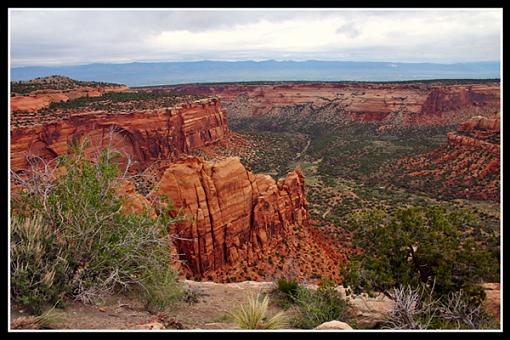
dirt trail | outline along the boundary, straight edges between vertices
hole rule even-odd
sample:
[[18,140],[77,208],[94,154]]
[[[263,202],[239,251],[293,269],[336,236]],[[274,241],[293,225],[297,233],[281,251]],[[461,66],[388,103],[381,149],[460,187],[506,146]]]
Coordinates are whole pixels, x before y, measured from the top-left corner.
[[[235,309],[245,302],[250,295],[262,292],[270,292],[274,287],[271,282],[256,282],[248,281],[239,283],[219,284],[212,282],[196,282],[187,280],[183,282],[184,288],[195,292],[199,302],[191,303],[183,302],[165,311],[170,319],[174,319],[186,329],[235,329],[235,325],[227,318],[227,312]],[[69,303],[63,311],[62,320],[54,324],[52,328],[61,329],[99,329],[103,330],[126,329],[138,329],[143,325],[158,321],[158,316],[147,312],[142,303],[132,298],[121,296],[116,296],[108,299],[101,304],[95,305],[87,305],[76,302]],[[273,300],[269,308],[269,314],[272,315],[281,310]],[[26,315],[13,308],[10,315],[12,320]]]
[[297,153],[296,156],[295,160],[298,160],[301,156],[305,154],[311,143],[311,139],[308,139],[307,142],[306,146],[304,147],[302,151]]

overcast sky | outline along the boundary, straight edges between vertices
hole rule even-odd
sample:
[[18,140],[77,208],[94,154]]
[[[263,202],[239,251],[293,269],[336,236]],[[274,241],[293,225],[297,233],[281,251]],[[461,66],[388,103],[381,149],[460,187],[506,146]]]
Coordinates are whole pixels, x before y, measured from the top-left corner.
[[434,10],[392,11],[330,10],[326,11],[272,10],[199,11],[155,10],[151,11],[61,10],[28,10],[12,9],[10,13],[10,38],[11,66],[80,64],[99,62],[228,60],[334,60],[412,62],[439,62],[444,63],[499,60],[502,10]]

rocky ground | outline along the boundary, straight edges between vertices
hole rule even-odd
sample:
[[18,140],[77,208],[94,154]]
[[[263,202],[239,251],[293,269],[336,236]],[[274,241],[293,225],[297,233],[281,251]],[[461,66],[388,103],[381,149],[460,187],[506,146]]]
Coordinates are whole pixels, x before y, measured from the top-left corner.
[[[132,297],[120,296],[113,296],[92,306],[77,302],[71,302],[63,309],[57,310],[61,316],[59,321],[53,322],[48,328],[53,329],[100,330],[232,330],[239,329],[228,314],[246,302],[249,296],[255,296],[259,294],[267,294],[271,297],[267,315],[271,316],[283,311],[289,319],[295,315],[295,311],[291,308],[285,309],[277,302],[276,287],[273,282],[262,282],[248,281],[224,284],[220,283],[183,280],[182,284],[187,296],[186,300],[157,313],[151,313],[146,310],[142,303]],[[338,285],[337,289],[349,303],[349,309],[354,321],[351,323],[354,329],[373,329],[378,327],[392,309],[394,305],[390,299],[382,295],[371,297],[364,295],[346,296],[344,287]],[[500,285],[496,283],[489,283],[482,285],[488,295],[483,307],[498,319],[500,314]],[[15,306],[11,306],[11,328],[15,328],[26,315]],[[316,289],[317,285],[305,285],[310,289]],[[328,329],[326,324],[323,328]]]
[[[155,329],[236,329],[236,325],[227,314],[246,302],[248,297],[260,293],[272,294],[276,286],[271,282],[261,282],[247,281],[236,283],[222,284],[211,282],[198,282],[186,280],[183,284],[184,288],[194,297],[187,302],[182,302],[160,313],[152,314],[144,309],[143,304],[133,298],[122,296],[115,296],[93,305],[87,305],[76,302],[69,303],[64,310],[57,310],[62,313],[61,320],[52,324],[51,329],[78,329],[82,330],[95,329],[106,330],[123,329],[136,329],[140,330]],[[357,328],[373,328],[393,306],[391,300],[381,296],[373,298],[359,297],[350,300],[357,320]],[[284,310],[288,317],[292,317],[294,311],[282,309],[278,304],[276,298],[272,296],[268,311],[269,316]],[[20,322],[16,319],[23,317],[26,313],[22,313],[14,306],[11,311],[11,327]],[[339,286],[338,290],[344,292],[343,287]]]

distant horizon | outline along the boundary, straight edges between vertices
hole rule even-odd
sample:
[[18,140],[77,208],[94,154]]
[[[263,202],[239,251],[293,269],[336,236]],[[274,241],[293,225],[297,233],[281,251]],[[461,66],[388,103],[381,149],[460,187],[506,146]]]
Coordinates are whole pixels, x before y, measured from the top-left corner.
[[455,62],[443,62],[397,61],[375,60],[351,60],[329,59],[308,59],[304,60],[288,59],[277,59],[272,58],[268,59],[253,59],[239,60],[217,59],[176,60],[138,60],[126,62],[105,61],[101,62],[77,63],[45,64],[35,64],[15,66],[10,65],[11,69],[34,67],[46,67],[50,68],[55,67],[67,67],[93,65],[114,65],[137,64],[174,63],[188,63],[211,62],[239,63],[246,62],[262,63],[263,62],[293,62],[297,63],[304,62],[333,62],[356,63],[371,63],[404,64],[422,64],[445,65],[467,64],[482,63],[501,63],[501,60],[479,60]]
[[97,81],[124,84],[132,87],[202,83],[220,83],[298,81],[334,82],[343,81],[385,82],[392,81],[414,81],[440,79],[501,79],[501,62],[495,61],[456,63],[451,64],[429,63],[339,61],[322,60],[294,61],[263,60],[259,61],[225,61],[203,60],[199,61],[176,62],[178,61],[160,62],[99,63],[63,66],[28,66],[11,68],[11,80],[24,80],[53,75],[61,75],[84,81]]

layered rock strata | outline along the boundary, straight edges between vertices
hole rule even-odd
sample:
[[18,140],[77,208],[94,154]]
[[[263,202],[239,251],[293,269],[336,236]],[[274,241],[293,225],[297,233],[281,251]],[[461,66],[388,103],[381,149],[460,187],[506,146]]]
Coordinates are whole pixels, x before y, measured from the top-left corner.
[[[140,90],[153,91],[168,91],[178,93],[189,93],[218,96],[233,117],[252,116],[281,116],[290,107],[295,107],[294,114],[313,113],[313,119],[320,121],[320,115],[322,111],[335,113],[342,122],[372,122],[384,125],[442,125],[459,123],[474,115],[492,116],[500,110],[500,82],[467,82],[449,83],[439,81],[433,82],[417,82],[408,83],[285,83],[244,85],[240,84],[224,85],[182,85],[146,88]],[[331,117],[325,115],[324,120],[331,122]]]
[[91,97],[97,97],[109,92],[121,92],[129,90],[128,86],[122,85],[117,86],[91,87],[83,87],[61,90],[53,90],[49,89],[33,91],[27,95],[19,95],[10,97],[11,105],[11,112],[33,112],[48,107],[51,103],[56,102],[66,101],[86,96]]
[[305,199],[303,175],[299,167],[277,182],[267,175],[253,174],[245,169],[238,158],[232,157],[213,163],[205,162],[198,158],[191,157],[170,165],[163,175],[156,190],[149,195],[166,194],[174,203],[175,213],[179,212],[188,218],[171,227],[170,233],[175,237],[177,251],[186,263],[186,267],[197,277],[203,277],[210,272],[247,261],[249,265],[257,261],[270,241],[276,237],[288,234],[291,228],[306,225],[308,218]]
[[457,130],[448,134],[448,144],[428,153],[413,157],[405,158],[397,162],[395,169],[400,182],[413,189],[428,191],[454,198],[467,198],[496,201],[500,201],[500,118],[491,119],[479,116],[475,116],[461,124]]
[[88,151],[90,154],[97,153],[107,145],[122,153],[125,163],[129,157],[133,169],[143,169],[155,160],[175,158],[182,154],[189,153],[192,149],[214,143],[222,139],[228,130],[225,113],[221,108],[218,100],[202,100],[173,107],[150,110],[127,112],[84,112],[68,115],[54,122],[46,123],[11,129],[11,170],[18,171],[28,168],[31,159],[40,159],[50,160],[67,153],[71,145],[82,140],[86,137],[89,143]]

